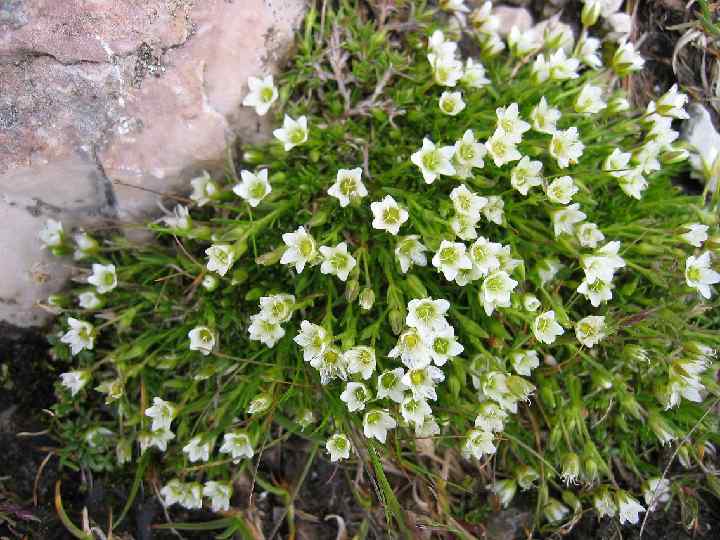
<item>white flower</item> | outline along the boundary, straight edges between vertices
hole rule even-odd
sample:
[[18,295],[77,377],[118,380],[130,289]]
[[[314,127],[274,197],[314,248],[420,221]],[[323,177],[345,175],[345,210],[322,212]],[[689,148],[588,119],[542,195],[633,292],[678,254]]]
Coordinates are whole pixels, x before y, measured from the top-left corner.
[[622,152],[619,148],[615,148],[610,155],[608,155],[603,164],[603,170],[609,172],[609,174],[617,178],[624,175],[627,171],[632,154],[628,152]]
[[414,299],[409,302],[407,307],[408,311],[406,318],[406,324],[411,327],[415,328],[423,334],[429,334],[439,332],[444,330],[449,326],[444,316],[449,311],[450,303],[444,299],[433,299],[428,297],[421,299]]
[[500,129],[496,129],[492,136],[486,141],[485,146],[489,154],[493,159],[496,166],[500,167],[505,164],[514,161],[520,160],[522,156],[517,148],[517,139],[509,135],[504,131]]
[[430,341],[428,348],[433,361],[438,366],[443,366],[449,359],[457,356],[463,352],[464,348],[455,338],[454,333],[454,329],[450,325],[435,334]]
[[214,444],[213,440],[200,435],[194,437],[184,446],[182,450],[188,457],[189,461],[193,463],[198,461],[207,462],[209,459],[211,450]]
[[462,450],[463,455],[468,459],[472,457],[479,460],[486,454],[493,454],[496,452],[496,448],[493,443],[494,435],[490,432],[478,430],[472,430],[468,435]]
[[575,203],[566,207],[551,213],[554,230],[554,234],[556,237],[564,234],[568,234],[572,235],[574,230],[575,225],[586,219],[586,214],[579,210],[579,203]]
[[602,90],[600,87],[589,84],[585,84],[576,98],[574,104],[575,111],[582,114],[595,114],[601,111],[607,107],[607,103],[602,100]]
[[145,416],[152,418],[151,430],[154,431],[165,430],[169,430],[172,422],[176,415],[177,411],[173,404],[158,397],[153,397],[153,405],[144,411]]
[[457,47],[457,43],[445,39],[444,33],[439,30],[435,30],[428,40],[428,50],[438,58],[454,58]]
[[575,231],[579,242],[582,247],[592,248],[596,248],[598,244],[605,239],[604,235],[595,223],[587,222],[579,225]]
[[250,76],[248,80],[249,93],[245,97],[242,103],[243,106],[254,107],[257,114],[263,117],[278,97],[278,92],[273,82],[273,76],[271,75],[262,79]]
[[246,433],[239,431],[234,431],[224,434],[223,442],[219,450],[222,453],[230,454],[233,462],[238,463],[243,458],[251,459],[254,454],[248,435]]
[[442,10],[452,12],[463,12],[465,13],[470,11],[468,7],[464,4],[464,0],[439,0],[439,6]]
[[147,432],[140,433],[137,438],[141,448],[141,453],[144,453],[148,448],[155,447],[162,452],[166,452],[167,448],[168,442],[175,439],[175,434],[168,429],[160,429],[149,433]]
[[529,377],[533,369],[537,368],[539,365],[539,360],[537,352],[533,350],[521,351],[516,352],[511,355],[512,364],[514,369],[517,374]]
[[455,87],[457,83],[463,76],[463,63],[452,57],[441,56],[436,53],[429,53],[428,59],[433,69],[434,80],[438,85],[449,87]]
[[550,497],[544,507],[543,512],[546,519],[549,523],[556,523],[565,519],[570,512],[570,509],[555,498]]
[[307,119],[304,115],[295,120],[286,114],[284,118],[283,127],[273,131],[273,135],[284,145],[285,152],[293,148],[306,142],[308,138],[308,130]]
[[502,247],[501,244],[490,242],[486,237],[480,237],[470,246],[469,253],[470,257],[475,267],[477,267],[481,275],[486,275],[500,268],[500,262],[498,256]]
[[482,431],[491,432],[501,432],[504,428],[504,421],[508,415],[500,406],[492,401],[486,401],[481,403],[474,425]]
[[454,92],[445,91],[440,96],[438,104],[442,113],[451,116],[455,116],[465,109],[466,105],[462,98],[462,93],[458,91]]
[[682,93],[678,93],[677,83],[675,83],[667,92],[656,101],[649,103],[646,111],[648,115],[655,113],[668,117],[678,119],[689,119],[688,113],[684,110],[684,106],[687,104],[688,96]]
[[432,415],[428,415],[423,419],[422,423],[415,423],[415,433],[416,437],[421,438],[428,438],[440,434],[440,427],[435,419]]
[[266,320],[277,323],[285,323],[291,318],[295,303],[295,296],[288,294],[277,294],[275,295],[261,297],[259,301],[260,312]]
[[572,57],[568,58],[564,50],[560,49],[550,56],[548,60],[549,70],[549,77],[553,80],[559,80],[559,81],[578,78],[579,60]]
[[347,404],[349,412],[353,412],[365,409],[365,405],[372,397],[365,384],[357,382],[348,382],[345,389],[340,395],[340,399]]
[[92,274],[87,279],[88,283],[95,286],[99,294],[104,294],[113,290],[118,284],[115,265],[111,264],[105,265],[95,263],[92,266]]
[[443,273],[445,277],[448,281],[453,281],[461,269],[466,269],[468,270],[472,268],[472,263],[466,253],[466,246],[461,243],[454,243],[443,239],[438,250],[432,259],[433,266]]
[[544,54],[539,54],[535,59],[531,69],[531,81],[536,84],[541,84],[549,79],[550,75],[550,65]]
[[374,218],[372,223],[372,227],[379,230],[385,230],[394,235],[398,234],[400,226],[406,222],[408,218],[408,212],[396,202],[392,196],[386,195],[382,200],[371,203],[371,209]]
[[620,76],[625,76],[632,72],[637,71],[643,68],[645,61],[636,51],[633,44],[628,42],[624,37],[618,43],[618,47],[613,56],[611,63],[612,69]]
[[330,343],[330,337],[323,327],[313,324],[306,320],[301,321],[301,331],[294,339],[295,343],[303,348],[304,362],[310,362],[322,354]]
[[413,264],[420,266],[427,266],[427,258],[425,254],[427,249],[419,240],[419,235],[408,235],[410,236],[401,237],[398,242],[395,249],[395,255],[400,265],[402,272],[406,273]]
[[598,69],[602,67],[602,62],[601,58],[597,53],[600,48],[601,43],[599,39],[593,37],[583,36],[582,40],[579,43],[576,50],[576,54],[582,63],[594,69]]
[[356,261],[354,257],[348,253],[346,242],[341,242],[334,247],[322,246],[318,249],[323,257],[323,261],[321,265],[321,273],[335,275],[343,282],[347,280],[349,274],[356,265]]
[[643,191],[649,186],[646,180],[643,176],[641,167],[624,171],[618,177],[618,183],[625,194],[640,201]]
[[74,239],[76,246],[76,248],[73,255],[75,260],[81,260],[90,256],[98,250],[99,246],[98,242],[87,233],[86,232],[82,232],[74,235]]
[[689,256],[686,262],[685,276],[687,285],[697,290],[705,299],[710,299],[712,294],[710,286],[720,282],[720,274],[711,268],[711,255],[709,251],[705,251],[699,257]]
[[487,204],[482,209],[483,214],[487,220],[501,226],[504,218],[504,200],[499,196],[492,195],[487,197]]
[[462,240],[469,241],[477,238],[477,234],[476,227],[479,220],[480,219],[464,214],[457,213],[451,217],[449,224],[454,233]]
[[202,492],[204,496],[210,498],[211,502],[211,508],[213,512],[227,511],[230,507],[230,499],[232,495],[232,484],[229,482],[211,481],[207,481],[204,486]]
[[341,207],[345,207],[349,205],[352,200],[363,198],[368,194],[367,190],[361,179],[362,173],[362,169],[358,167],[353,169],[339,169],[336,176],[336,181],[328,190],[328,194],[338,199]]
[[545,284],[553,280],[556,275],[564,266],[560,261],[556,259],[547,258],[542,260],[538,266],[538,273],[540,278],[541,284]]
[[598,279],[611,283],[614,273],[625,266],[625,262],[623,258],[618,255],[620,245],[620,241],[611,241],[595,251],[592,255],[581,257],[581,264],[585,272],[588,281],[593,282]]
[[271,395],[263,393],[259,393],[251,400],[246,412],[251,415],[256,414],[260,414],[266,411],[270,408],[273,403],[273,399]]
[[347,380],[347,367],[345,358],[337,347],[331,346],[327,346],[320,355],[310,360],[310,365],[318,370],[321,380],[321,385],[326,385],[332,380],[338,378],[343,380]]
[[186,231],[190,230],[192,221],[190,217],[188,207],[179,204],[174,207],[173,215],[162,218],[162,220],[166,226],[172,229],[177,229],[181,231]]
[[553,310],[550,310],[539,315],[533,320],[532,330],[535,337],[541,342],[547,344],[551,344],[555,341],[557,336],[564,334],[564,329],[555,321],[555,314]]
[[436,367],[431,365],[427,365],[423,367],[417,367],[409,369],[403,376],[402,381],[409,389],[415,398],[422,399],[436,400],[437,396],[435,386],[438,382],[442,382],[445,378],[442,371]]
[[512,170],[510,182],[513,188],[520,192],[523,196],[527,195],[530,188],[541,185],[542,181],[541,168],[542,170],[542,162],[538,161],[531,161],[528,156],[523,156],[522,158]]
[[187,489],[185,484],[176,479],[174,479],[169,482],[160,490],[160,494],[162,495],[164,504],[169,507],[177,503],[182,504],[185,498]]
[[363,423],[364,435],[368,438],[376,438],[380,443],[385,443],[388,430],[393,429],[397,426],[397,422],[392,418],[386,409],[374,409],[364,414]]
[[590,282],[586,279],[581,282],[577,289],[577,292],[587,297],[588,299],[594,307],[598,307],[602,303],[612,299],[612,284],[599,279]]
[[61,338],[60,341],[70,346],[72,355],[76,355],[84,349],[91,350],[94,348],[95,331],[93,325],[84,321],[69,317],[67,321],[70,328]]
[[80,307],[84,309],[93,310],[97,309],[102,306],[103,302],[102,301],[95,292],[89,291],[78,294],[78,303]]
[[488,0],[483,3],[480,7],[473,10],[469,17],[470,23],[475,31],[481,34],[493,35],[499,29],[500,21],[498,17],[492,14],[492,2]]
[[521,30],[517,25],[513,25],[510,30],[507,37],[508,45],[511,53],[517,58],[523,57],[535,51],[541,47],[542,43],[539,35],[533,28]]
[[423,176],[425,183],[431,184],[441,175],[454,175],[456,171],[451,161],[455,152],[455,146],[438,147],[429,139],[424,137],[422,148],[412,154],[411,159],[412,163],[419,167]]
[[709,238],[707,233],[709,226],[697,223],[693,223],[691,224],[687,224],[683,226],[688,232],[681,234],[680,237],[691,245],[700,248],[702,244]]
[[193,189],[190,199],[196,202],[197,206],[202,207],[216,197],[219,191],[219,187],[211,178],[207,171],[204,171],[202,176],[194,178],[190,182]]
[[368,380],[372,375],[376,366],[376,355],[373,348],[366,346],[357,346],[350,349],[344,353],[345,361],[347,365],[348,374],[360,374],[363,380]]
[[351,444],[347,436],[341,433],[336,433],[326,441],[326,448],[330,455],[331,462],[337,462],[337,461],[349,458],[351,448]]
[[235,259],[235,255],[232,246],[228,244],[215,244],[204,250],[208,258],[207,267],[208,271],[215,272],[221,276],[224,276],[233,264]]
[[428,403],[423,399],[419,399],[413,396],[407,396],[400,405],[400,411],[405,421],[416,426],[423,424],[426,417],[431,415],[432,411]]
[[401,403],[403,400],[405,390],[410,388],[402,382],[402,379],[404,372],[402,368],[394,368],[396,369],[384,371],[377,379],[377,398],[379,399],[388,398],[397,403]]
[[49,248],[58,247],[62,245],[64,237],[64,232],[62,222],[51,219],[48,219],[38,234],[38,237],[44,245],[45,247]]
[[287,247],[281,258],[280,263],[285,265],[294,264],[297,272],[302,273],[306,264],[317,256],[316,242],[310,234],[306,232],[304,227],[300,226],[295,232],[282,234],[283,241]]
[[480,37],[481,53],[488,57],[495,56],[506,48],[505,43],[498,33],[494,33],[490,34],[485,34]]
[[616,493],[616,502],[618,509],[618,516],[621,524],[628,522],[632,524],[637,524],[639,520],[639,513],[645,512],[644,507],[639,502],[629,495],[626,491],[618,490]]
[[455,151],[453,157],[457,174],[462,177],[469,177],[473,168],[480,168],[484,167],[484,157],[487,151],[484,145],[476,141],[473,131],[469,129],[464,132],[463,138],[457,141],[454,146]]
[[670,481],[664,478],[651,478],[645,482],[643,496],[649,512],[657,509],[657,507],[669,501],[671,497],[670,486]]
[[189,347],[191,351],[198,351],[205,356],[209,355],[212,351],[216,343],[216,337],[213,331],[206,326],[198,326],[189,331],[188,336],[190,343]]
[[196,482],[195,482],[185,484],[185,491],[183,499],[180,504],[187,509],[198,509],[202,508],[202,486]]
[[606,337],[605,328],[605,316],[587,316],[576,323],[575,328],[576,337],[580,343],[589,348],[591,348]]
[[476,62],[470,57],[466,61],[464,73],[461,79],[461,82],[468,87],[477,89],[490,84],[490,80],[486,76],[486,71],[482,63]]
[[553,134],[549,149],[550,154],[556,159],[560,168],[565,168],[572,164],[576,164],[581,156],[585,147],[579,140],[579,134],[577,128],[572,127],[566,130],[556,130]]
[[70,372],[62,373],[60,376],[62,385],[68,389],[73,397],[90,381],[91,375],[90,370],[76,370]]
[[271,319],[268,319],[264,313],[259,313],[250,317],[251,322],[248,328],[249,338],[254,341],[259,341],[270,348],[274,347],[277,342],[285,335],[285,331],[279,323]]
[[391,358],[395,358],[400,357],[401,361],[407,366],[413,368],[417,367],[419,368],[427,366],[431,361],[431,357],[430,352],[417,329],[410,328],[400,334],[396,346],[387,354]]
[[570,176],[563,176],[555,179],[547,187],[546,192],[548,199],[552,202],[560,204],[569,204],[573,197],[579,190]]
[[493,312],[496,307],[510,307],[511,303],[511,293],[518,284],[518,282],[510,277],[507,272],[500,270],[488,275],[483,282],[480,291],[479,298],[483,305],[485,312],[489,317]]
[[574,38],[572,28],[568,25],[559,21],[559,17],[553,17],[542,23],[544,44],[546,48],[551,50],[560,49],[564,51],[568,51],[573,48]]
[[465,215],[476,222],[480,218],[480,214],[483,207],[487,205],[487,198],[480,196],[470,190],[463,184],[453,189],[450,194],[450,198],[457,213]]
[[600,518],[607,516],[610,517],[614,517],[617,511],[617,507],[613,496],[606,487],[602,486],[593,496],[593,505]]
[[530,115],[533,129],[541,133],[552,134],[556,131],[556,122],[560,119],[561,115],[559,110],[549,106],[544,96],[543,96],[537,106],[532,111]]
[[496,109],[497,123],[497,129],[500,130],[511,139],[515,139],[516,143],[521,141],[522,135],[530,129],[530,124],[522,120],[519,114],[518,104],[514,102],[505,108],[501,107]]
[[233,192],[246,201],[252,207],[256,207],[265,197],[271,193],[272,189],[268,179],[268,173],[267,169],[263,169],[255,173],[245,170],[241,170],[241,182],[233,187]]

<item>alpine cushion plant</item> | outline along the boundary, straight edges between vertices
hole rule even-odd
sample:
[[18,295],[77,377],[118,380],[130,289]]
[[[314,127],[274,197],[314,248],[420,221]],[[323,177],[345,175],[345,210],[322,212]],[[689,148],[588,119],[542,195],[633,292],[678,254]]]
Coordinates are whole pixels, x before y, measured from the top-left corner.
[[[159,242],[138,246],[119,236],[94,243],[83,260],[92,265],[73,292],[81,307],[55,300],[63,331],[53,350],[69,367],[60,384],[53,422],[66,443],[63,460],[96,469],[133,464],[140,478],[150,461],[158,467],[165,504],[226,510],[233,505],[233,482],[245,472],[262,475],[250,461],[291,434],[325,450],[324,459],[341,464],[364,461],[397,528],[405,526],[384,463],[432,486],[446,506],[431,521],[450,524],[462,507],[448,507],[448,497],[467,496],[476,485],[505,507],[519,490],[535,489],[537,526],[544,517],[552,528],[577,522],[584,507],[634,523],[646,508],[661,508],[677,488],[666,485],[658,455],[663,445],[673,445],[685,469],[701,465],[719,440],[716,417],[706,413],[719,396],[715,351],[720,339],[707,314],[717,304],[718,196],[687,196],[671,183],[686,157],[669,122],[681,114],[684,98],[674,89],[643,112],[629,110],[618,78],[642,67],[642,60],[627,41],[601,43],[586,27],[578,37],[556,20],[539,24],[520,42],[504,44],[488,4],[466,16],[463,2],[440,2],[453,15],[444,33],[434,12],[421,2],[400,2],[394,11],[369,11],[351,2],[320,17],[311,9],[293,66],[273,85],[272,78],[250,80],[250,106],[277,119],[274,143],[247,149],[225,178],[193,179],[193,203],[148,226]],[[446,483],[425,456],[431,451],[460,458],[466,474]],[[42,238],[57,255],[74,252],[60,224],[50,223]],[[641,486],[663,487],[655,501]]]

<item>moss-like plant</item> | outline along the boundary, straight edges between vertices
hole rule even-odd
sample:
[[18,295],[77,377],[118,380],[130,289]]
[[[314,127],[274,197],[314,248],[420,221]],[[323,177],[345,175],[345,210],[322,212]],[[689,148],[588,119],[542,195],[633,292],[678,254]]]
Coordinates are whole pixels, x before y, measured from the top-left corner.
[[[687,195],[671,183],[688,153],[676,144],[671,122],[684,116],[685,97],[674,88],[642,112],[632,111],[622,91],[622,77],[642,67],[642,60],[626,40],[600,42],[586,26],[576,40],[569,27],[552,20],[502,39],[487,5],[468,15],[457,11],[442,33],[439,18],[421,2],[380,3],[375,11],[349,1],[309,12],[294,61],[275,86],[272,79],[252,79],[246,105],[277,116],[276,142],[246,149],[224,177],[193,179],[192,210],[178,204],[173,214],[147,226],[158,241],[140,246],[120,236],[97,242],[84,233],[77,237],[77,257],[93,264],[74,289],[79,309],[67,295],[53,300],[63,314],[61,338],[52,337],[57,358],[72,365],[59,387],[54,422],[65,443],[63,461],[97,469],[134,467],[140,480],[149,463],[155,464],[165,503],[225,511],[231,506],[233,482],[265,449],[295,436],[326,448],[321,458],[366,467],[393,528],[405,528],[401,504],[385,471],[388,465],[434,490],[440,512],[427,522],[456,532],[482,513],[449,501],[482,485],[506,506],[518,489],[534,491],[537,526],[571,525],[586,507],[634,523],[645,508],[629,493],[644,494],[649,507],[659,507],[669,492],[658,450],[668,444],[686,468],[703,464],[705,450],[718,442],[717,418],[708,412],[718,393],[713,349],[720,341],[707,316],[718,275],[712,268],[718,248],[717,194]],[[50,225],[44,239],[59,255],[73,250],[60,225]],[[427,454],[458,460],[465,473],[448,481]],[[463,2],[443,2],[450,11]]]

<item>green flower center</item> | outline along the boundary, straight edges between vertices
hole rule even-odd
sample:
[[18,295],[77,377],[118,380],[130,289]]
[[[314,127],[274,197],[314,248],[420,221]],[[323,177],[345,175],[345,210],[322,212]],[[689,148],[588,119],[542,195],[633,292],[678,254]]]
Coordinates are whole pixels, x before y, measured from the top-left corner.
[[503,140],[495,139],[492,143],[492,148],[494,153],[499,156],[502,156],[506,154],[508,149],[506,144]]
[[293,129],[289,134],[289,138],[292,143],[297,144],[304,142],[305,136],[305,132],[302,128],[298,127]]
[[412,350],[417,347],[419,343],[419,339],[417,335],[415,334],[408,334],[403,338],[404,344],[406,349],[411,350]]
[[346,178],[341,179],[339,186],[340,192],[344,195],[348,197],[355,195],[357,190],[356,189],[357,187],[354,178],[348,177],[344,177]]
[[397,377],[394,373],[390,372],[381,375],[381,383],[384,388],[390,389],[395,387],[397,383]]
[[459,149],[459,154],[462,159],[466,161],[472,161],[475,157],[475,151],[472,144],[462,144]]
[[339,354],[336,352],[332,350],[327,350],[324,355],[324,359],[326,364],[333,365],[337,364],[337,363],[339,359]]
[[357,400],[363,402],[367,399],[367,394],[364,387],[359,387],[354,391],[354,395]]
[[423,166],[427,169],[432,171],[436,169],[440,165],[441,157],[439,151],[433,150],[423,155],[422,160]]
[[366,417],[366,423],[371,425],[379,422],[381,418],[381,416],[380,412],[376,411],[371,411],[373,412],[368,413]]
[[426,373],[422,370],[412,370],[410,373],[410,380],[413,385],[418,386],[423,384],[426,380]]
[[436,310],[434,305],[428,302],[420,305],[416,310],[416,316],[421,320],[426,323],[428,323],[434,319],[437,315]]
[[348,265],[348,256],[342,253],[334,253],[330,259],[330,263],[335,269],[340,270],[344,268]]
[[443,264],[453,266],[458,262],[459,258],[459,254],[457,250],[453,247],[445,247],[440,250],[440,259]]
[[298,246],[298,250],[304,258],[309,258],[315,249],[315,245],[312,239],[305,237],[299,242]]
[[200,341],[206,344],[210,343],[211,342],[213,338],[212,333],[208,330],[201,330],[199,333],[199,337]]
[[456,103],[454,99],[451,98],[447,98],[442,101],[441,108],[447,113],[453,113],[456,107]]
[[396,207],[386,208],[383,212],[383,219],[385,223],[394,224],[400,221],[400,210]]
[[701,278],[701,272],[699,268],[695,267],[690,267],[687,271],[687,276],[690,281],[699,282]]
[[255,199],[259,199],[263,198],[266,193],[266,187],[264,183],[260,181],[257,181],[250,186],[249,193],[251,197]]
[[266,102],[264,103],[270,102],[273,98],[274,93],[272,88],[270,87],[264,87],[260,92],[260,97],[261,101]]
[[335,447],[339,450],[345,450],[347,447],[347,442],[345,438],[343,437],[337,437],[335,440]]
[[433,350],[437,353],[442,355],[446,355],[449,350],[450,341],[446,338],[439,337],[434,340],[433,345]]

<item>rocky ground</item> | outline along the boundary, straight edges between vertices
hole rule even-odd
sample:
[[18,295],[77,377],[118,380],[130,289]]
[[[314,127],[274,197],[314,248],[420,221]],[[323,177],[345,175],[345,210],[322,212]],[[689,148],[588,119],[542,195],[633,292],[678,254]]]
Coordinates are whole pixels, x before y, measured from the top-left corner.
[[[247,73],[237,74],[227,65],[210,66],[193,64],[184,43],[201,48],[200,56],[212,56],[201,36],[192,38],[202,15],[186,16],[190,2],[174,0],[181,19],[160,20],[163,33],[150,45],[145,19],[133,19],[132,40],[116,31],[117,21],[99,16],[105,38],[90,46],[84,40],[83,20],[57,28],[36,27],[33,35],[0,33],[0,73],[17,93],[35,97],[29,101],[10,101],[8,86],[0,86],[0,174],[5,173],[4,194],[0,215],[14,220],[17,208],[36,207],[35,215],[90,208],[113,217],[123,208],[123,193],[105,189],[114,173],[120,181],[129,170],[127,164],[159,151],[169,170],[159,173],[180,176],[180,170],[191,165],[183,153],[198,150],[196,139],[181,140],[181,129],[171,144],[160,144],[167,126],[160,123],[139,137],[132,136],[160,107],[173,106],[199,129],[218,129],[212,152],[216,160],[227,142],[229,121],[234,123],[230,133],[237,133],[236,118],[228,120],[233,101],[216,94],[208,107],[207,84],[244,84]],[[0,334],[0,538],[59,539],[72,538],[56,515],[53,497],[56,481],[62,481],[63,503],[76,521],[83,507],[88,507],[91,518],[105,530],[110,508],[119,508],[128,493],[132,478],[88,478],[58,464],[52,439],[44,434],[47,407],[53,403],[53,385],[58,375],[47,354],[47,344],[38,332],[16,330],[2,324]],[[630,89],[636,102],[642,105],[677,81],[708,113],[698,113],[699,137],[712,137],[718,117],[714,87],[718,77],[719,54],[717,37],[697,22],[696,13],[680,0],[629,1],[637,37],[648,63],[641,75],[632,79]],[[298,539],[343,538],[341,523],[330,515],[343,516],[351,536],[357,532],[366,513],[360,508],[346,478],[338,470],[323,463],[313,468],[293,502]],[[648,521],[645,539],[717,538],[720,530],[720,509],[717,500],[704,495],[698,525],[689,532],[683,525],[683,511],[677,503],[668,513],[654,513]],[[50,154],[61,161],[69,183],[85,182],[86,193],[77,200],[30,200],[11,187],[43,176]],[[152,526],[166,520],[152,493],[141,493],[116,537],[141,540],[177,537],[171,532],[154,530]],[[291,489],[310,452],[305,443],[293,441],[266,454],[261,467],[273,483]],[[283,496],[258,490],[251,517],[267,537],[276,532],[287,538],[287,524],[274,531],[288,506]],[[527,522],[529,510],[520,506],[488,517],[484,526],[473,529],[480,536],[500,539],[525,538],[521,525]],[[570,534],[568,538],[604,540],[639,537],[638,529],[623,528],[587,515]],[[576,0],[514,0],[527,8],[537,20],[562,8],[564,19],[576,24],[581,6]],[[0,25],[21,27],[30,16],[21,0],[0,1]],[[171,83],[189,88],[175,105],[164,103]],[[62,127],[56,134],[43,130],[46,140],[35,140],[38,122]],[[368,521],[368,538],[386,538],[386,532],[372,519]],[[15,176],[6,174],[20,158],[28,161],[30,168],[15,168]],[[208,533],[182,533],[185,538],[208,538]],[[54,94],[53,87],[71,89],[65,96]],[[99,142],[110,133],[114,142],[109,147]],[[241,37],[231,34],[222,38],[231,43]],[[258,126],[246,127],[244,133],[252,133]],[[81,99],[83,91],[95,99]],[[45,157],[37,160],[37,147]],[[102,42],[113,50],[109,55]],[[133,98],[143,94],[144,102]]]

